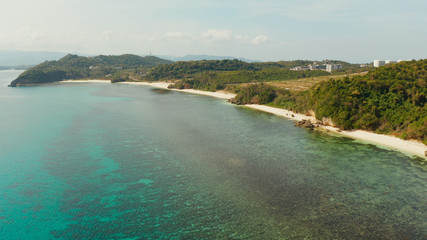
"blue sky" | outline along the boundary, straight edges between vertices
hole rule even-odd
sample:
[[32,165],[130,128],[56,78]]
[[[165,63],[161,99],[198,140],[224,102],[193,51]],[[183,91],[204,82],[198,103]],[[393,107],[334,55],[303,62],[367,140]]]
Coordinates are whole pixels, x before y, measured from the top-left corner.
[[16,0],[0,0],[0,50],[8,49],[29,51],[38,50],[69,52],[87,54],[119,54],[126,53],[182,56],[189,54],[203,54],[241,57],[266,61],[301,59],[321,60],[326,59],[338,59],[356,63],[370,62],[376,59],[419,59],[427,57],[427,0],[346,0],[300,0],[296,1],[280,0],[228,0],[159,0],[155,1],[137,0]]

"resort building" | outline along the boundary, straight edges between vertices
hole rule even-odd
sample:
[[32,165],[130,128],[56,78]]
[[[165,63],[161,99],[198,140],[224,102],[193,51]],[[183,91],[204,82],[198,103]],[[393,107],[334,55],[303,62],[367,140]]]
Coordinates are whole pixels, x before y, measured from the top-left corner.
[[398,63],[398,61],[392,60],[387,60],[386,59],[385,64],[389,64]]
[[311,68],[304,66],[298,66],[290,69],[290,70],[299,71],[303,71],[308,70]]
[[374,67],[380,67],[385,65],[385,61],[383,60],[374,60]]
[[326,66],[325,64],[319,65],[315,63],[313,64],[308,65],[310,70],[326,70]]
[[374,67],[379,67],[389,64],[393,64],[398,63],[404,61],[411,61],[409,60],[384,60],[386,61],[382,60],[374,60]]
[[309,66],[299,66],[292,68],[289,69],[292,70],[297,71],[316,70],[321,70],[330,72],[333,71],[338,70],[343,68],[342,64],[318,64],[315,62],[312,64],[307,65]]
[[340,64],[326,64],[326,71],[329,72],[330,72],[341,69],[342,67],[342,65]]

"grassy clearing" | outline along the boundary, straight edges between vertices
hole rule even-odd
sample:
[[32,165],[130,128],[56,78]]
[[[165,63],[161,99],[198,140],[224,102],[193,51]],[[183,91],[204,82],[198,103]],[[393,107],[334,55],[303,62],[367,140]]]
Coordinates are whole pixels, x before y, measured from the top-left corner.
[[278,82],[267,82],[267,84],[274,86],[283,88],[294,91],[301,91],[309,89],[312,86],[320,82],[332,80],[330,79],[340,79],[346,76],[357,75],[366,75],[367,73],[368,72],[363,72],[361,73],[350,74],[323,76],[306,78],[300,79],[290,80]]

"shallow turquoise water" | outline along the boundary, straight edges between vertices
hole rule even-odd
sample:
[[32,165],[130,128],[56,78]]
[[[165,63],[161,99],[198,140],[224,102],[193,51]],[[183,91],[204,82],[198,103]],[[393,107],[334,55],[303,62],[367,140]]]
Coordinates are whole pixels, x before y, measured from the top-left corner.
[[223,100],[138,86],[81,83],[17,88],[6,88],[7,84],[17,76],[17,71],[0,71],[0,239],[423,239],[427,238],[427,175],[425,166],[416,159],[371,145],[357,143],[352,140],[294,127],[292,122],[275,116],[227,104]]

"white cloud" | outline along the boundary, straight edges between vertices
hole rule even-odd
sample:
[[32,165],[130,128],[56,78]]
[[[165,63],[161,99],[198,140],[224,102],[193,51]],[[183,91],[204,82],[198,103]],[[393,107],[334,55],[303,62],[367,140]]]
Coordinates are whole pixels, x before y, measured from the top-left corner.
[[209,29],[209,30],[201,35],[203,39],[209,39],[223,41],[225,40],[226,41],[232,40],[232,36],[233,36],[232,32],[230,30],[218,29]]
[[250,40],[251,39],[247,36],[237,35],[233,37],[238,41],[243,42],[249,42]]
[[269,40],[269,37],[264,35],[260,35],[256,36],[253,40],[252,38],[251,43],[258,45],[265,42]]
[[249,43],[257,45],[267,42],[269,39],[269,37],[265,35],[259,35],[255,37],[252,37],[238,34],[236,35],[233,34],[232,31],[223,29],[210,29],[206,32],[201,34],[201,40],[225,41],[238,43],[242,43],[246,44]]

